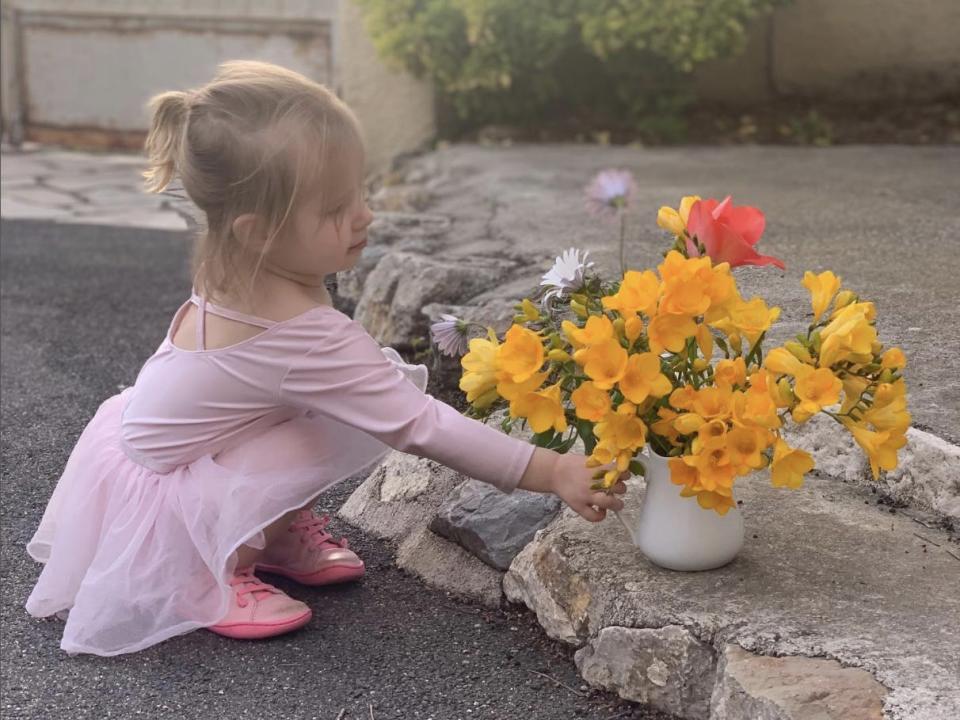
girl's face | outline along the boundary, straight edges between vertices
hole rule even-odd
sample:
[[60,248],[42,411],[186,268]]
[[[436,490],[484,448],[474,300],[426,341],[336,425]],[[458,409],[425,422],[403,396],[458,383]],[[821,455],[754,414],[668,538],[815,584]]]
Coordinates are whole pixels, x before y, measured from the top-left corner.
[[293,210],[289,225],[290,231],[274,248],[270,255],[271,261],[286,270],[297,274],[324,276],[354,267],[367,243],[367,229],[373,219],[373,214],[367,205],[365,196],[358,184],[357,190],[348,193],[331,207],[330,201],[319,194],[305,197]]

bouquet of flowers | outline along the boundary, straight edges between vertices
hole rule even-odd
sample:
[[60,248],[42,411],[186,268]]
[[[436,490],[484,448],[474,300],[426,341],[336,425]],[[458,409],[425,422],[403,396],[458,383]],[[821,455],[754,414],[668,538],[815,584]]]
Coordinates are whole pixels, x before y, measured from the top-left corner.
[[[471,325],[449,315],[433,327],[434,340],[449,354],[463,354],[460,387],[466,394],[472,416],[483,419],[499,408],[508,410],[501,429],[509,433],[517,422],[530,426],[535,444],[566,453],[580,438],[592,468],[616,461],[616,469],[595,475],[595,489],[609,490],[623,471],[643,474],[642,449],[649,444],[651,451],[669,458],[671,478],[679,493],[722,515],[735,505],[734,484],[738,478],[768,467],[774,487],[798,488],[814,465],[813,457],[784,440],[785,427],[823,413],[848,430],[867,455],[874,475],[895,468],[910,420],[902,371],[907,361],[899,348],[885,349],[877,335],[875,306],[844,287],[834,272],[804,273],[803,284],[811,295],[812,316],[806,332],[765,352],[764,339],[781,312],[760,297],[743,298],[730,269],[742,264],[784,266],[780,260],[756,252],[766,221],[758,209],[693,196],[682,198],[678,209],[661,208],[656,221],[675,238],[657,269],[628,270],[612,282],[596,274],[586,252],[568,249],[544,276],[538,296],[521,301],[513,324],[501,338],[489,327],[485,337],[466,338]],[[616,199],[591,196],[593,207],[621,215],[633,185],[620,174],[622,183],[593,183],[595,193],[621,191]]]

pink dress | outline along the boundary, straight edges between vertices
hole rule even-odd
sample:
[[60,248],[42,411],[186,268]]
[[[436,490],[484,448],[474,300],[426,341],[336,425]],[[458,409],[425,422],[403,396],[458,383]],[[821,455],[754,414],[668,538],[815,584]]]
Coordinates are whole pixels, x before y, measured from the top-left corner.
[[[393,448],[435,460],[509,493],[517,486],[535,447],[469,418],[426,393],[427,367],[404,364],[395,350],[380,347],[355,320],[327,305],[278,323],[214,306],[194,294],[178,311],[163,342],[141,370],[134,386],[104,401],[79,438],[27,550],[44,568],[25,606],[32,615],[66,617],[61,647],[65,652],[113,655],[137,651],[179,634],[217,623],[226,613],[238,546],[263,546],[262,528],[349,476],[372,471]],[[227,348],[203,350],[204,318],[208,312],[265,328],[260,334]],[[198,305],[198,351],[177,348],[170,339],[191,302]]]

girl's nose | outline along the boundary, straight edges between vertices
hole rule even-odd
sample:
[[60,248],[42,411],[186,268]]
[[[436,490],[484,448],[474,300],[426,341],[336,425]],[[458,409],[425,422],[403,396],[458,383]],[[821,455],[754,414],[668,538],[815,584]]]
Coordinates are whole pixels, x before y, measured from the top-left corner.
[[372,223],[374,216],[372,211],[365,201],[357,220],[358,229],[364,229]]

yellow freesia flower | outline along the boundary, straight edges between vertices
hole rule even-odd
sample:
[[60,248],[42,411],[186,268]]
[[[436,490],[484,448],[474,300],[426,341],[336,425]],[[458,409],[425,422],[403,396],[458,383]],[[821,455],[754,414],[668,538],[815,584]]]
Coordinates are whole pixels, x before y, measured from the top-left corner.
[[591,381],[586,381],[573,391],[570,397],[575,409],[576,417],[594,422],[602,420],[611,409],[611,399],[608,392],[599,388]]
[[668,459],[668,466],[670,470],[672,483],[679,485],[685,485],[691,487],[695,487],[699,485],[698,472],[696,468],[686,463],[682,457],[672,457]]
[[[460,389],[466,393],[467,401],[482,409],[489,406],[496,398],[496,394],[490,395],[490,390],[495,390],[498,380],[500,343],[491,328],[488,332],[489,339],[479,338],[472,338],[468,344],[469,351],[461,359],[461,365],[465,371],[459,382]],[[483,395],[483,403],[477,402]]]
[[717,387],[725,387],[744,386],[746,383],[746,366],[743,357],[739,357],[732,359],[724,359],[719,361],[716,365],[714,371],[714,382]]
[[771,482],[774,487],[786,487],[796,489],[802,486],[804,475],[812,470],[816,464],[810,454],[802,450],[791,447],[779,437],[775,443],[773,460],[771,468]]
[[862,360],[869,362],[872,358],[872,348],[877,339],[876,328],[870,323],[868,310],[863,307],[869,303],[857,303],[841,310],[839,315],[821,331],[822,342],[818,363],[820,367],[830,367],[844,360]]
[[695,454],[699,454],[701,451],[724,447],[727,441],[727,424],[724,420],[714,419],[699,426],[697,430],[697,435],[692,444],[692,449]]
[[624,333],[627,340],[631,346],[641,336],[643,329],[643,321],[638,315],[634,315],[627,318],[625,321]]
[[670,405],[676,408],[684,410],[691,410],[697,397],[697,392],[691,385],[686,385],[671,392],[669,400]]
[[614,411],[609,412],[602,421],[594,425],[594,433],[599,439],[609,442],[618,450],[635,450],[644,445],[646,441],[646,427],[642,420],[636,415],[636,406],[628,402],[624,402]]
[[751,470],[755,470],[764,467],[766,461],[762,454],[769,444],[770,432],[757,428],[735,427],[726,434],[726,446],[733,464],[738,474],[745,474]]
[[777,375],[787,375],[796,376],[803,372],[804,364],[784,347],[778,347],[772,349],[764,358],[764,367]]
[[674,421],[678,415],[675,411],[667,407],[662,407],[657,410],[657,415],[659,419],[652,423],[650,427],[653,432],[662,437],[667,438],[670,443],[674,445],[679,444],[679,434],[674,425]]
[[641,272],[631,270],[626,272],[617,293],[613,295],[603,297],[601,301],[604,308],[610,310],[615,310],[624,315],[630,315],[641,311],[649,316],[653,313],[660,291],[660,281],[652,271],[648,270]]
[[811,293],[814,323],[818,322],[820,318],[829,306],[832,299],[839,292],[842,280],[831,271],[822,272],[818,275],[808,271],[804,275],[802,284]]
[[544,390],[525,394],[512,401],[510,405],[510,415],[514,418],[522,417],[527,419],[528,423],[535,433],[543,432],[551,428],[558,432],[563,432],[567,427],[564,409],[561,402],[560,384],[557,383]]
[[695,455],[683,457],[684,462],[691,466],[696,468],[699,474],[699,481],[704,490],[716,492],[720,488],[731,489],[737,471],[731,462],[729,451],[725,448],[714,448]]
[[870,381],[862,377],[848,374],[842,380],[843,393],[844,399],[840,409],[841,414],[847,414],[861,399],[864,392],[870,384]]
[[901,349],[896,347],[888,349],[883,355],[881,361],[881,366],[886,369],[901,369],[905,367],[907,363],[905,355]]
[[594,467],[607,464],[614,461],[617,456],[618,451],[614,444],[610,441],[600,440],[595,446],[593,451],[585,464],[589,467]]
[[701,199],[699,196],[684,196],[680,202],[679,211],[664,205],[659,209],[657,217],[657,224],[662,228],[667,230],[675,235],[681,235],[685,232],[690,210],[695,203]]
[[751,346],[755,343],[761,334],[768,330],[780,315],[780,307],[769,308],[761,297],[755,297],[747,302],[735,303],[730,311],[729,322],[736,331],[747,339]]
[[906,445],[906,438],[904,433],[889,431],[872,431],[860,424],[847,421],[845,424],[858,444],[868,456],[874,480],[878,478],[880,469],[891,470],[897,468],[897,450]]
[[648,396],[660,397],[672,391],[672,385],[667,377],[661,373],[660,358],[652,352],[629,355],[627,362],[626,369],[619,381],[619,389],[628,400],[634,403],[642,403]]
[[616,339],[611,338],[598,344],[589,346],[574,353],[574,360],[583,366],[585,374],[592,379],[598,388],[607,390],[613,387],[623,376],[627,368],[628,354]]
[[907,409],[906,384],[900,380],[895,383],[882,383],[876,388],[873,403],[863,415],[863,419],[880,431],[889,431],[896,434],[902,434],[906,432],[911,420],[911,416]]
[[659,355],[665,349],[675,353],[681,351],[684,347],[687,339],[693,336],[696,332],[696,324],[690,316],[684,315],[664,315],[658,314],[651,321],[648,328],[648,335],[651,351]]
[[506,400],[513,401],[526,394],[539,390],[545,380],[546,380],[550,372],[544,372],[540,373],[535,373],[525,380],[521,382],[514,382],[510,377],[503,374],[496,386],[497,393]]
[[545,353],[542,341],[539,335],[532,331],[519,325],[512,325],[507,332],[499,353],[500,369],[510,377],[515,383],[521,383],[540,370],[544,363]]
[[693,317],[704,314],[710,306],[711,300],[710,296],[706,294],[704,286],[694,278],[687,280],[677,280],[665,283],[662,296],[658,308],[658,314],[685,315]]
[[705,387],[697,391],[696,398],[693,405],[693,410],[706,420],[718,418],[725,419],[731,415],[733,394],[730,388],[724,387]]
[[770,430],[778,428],[783,425],[777,413],[777,405],[772,396],[767,382],[763,373],[756,373],[750,377],[749,387],[746,392],[737,391],[733,394],[732,409],[732,419],[737,426],[760,428]]
[[591,315],[582,329],[574,323],[566,319],[561,323],[561,327],[568,340],[575,349],[588,347],[602,343],[614,338],[614,327],[609,318],[603,315]]
[[676,282],[681,283],[690,281],[695,279],[701,270],[709,270],[713,267],[709,256],[686,258],[679,251],[671,250],[665,257],[664,261],[658,265],[658,271],[664,283]]
[[701,491],[696,493],[697,501],[701,508],[708,510],[713,510],[723,516],[736,505],[731,494],[725,494],[722,492]]
[[793,389],[794,393],[801,402],[795,411],[810,416],[817,413],[824,407],[832,405],[838,402],[842,388],[842,382],[827,368],[812,369],[804,365],[805,370],[798,377]]

